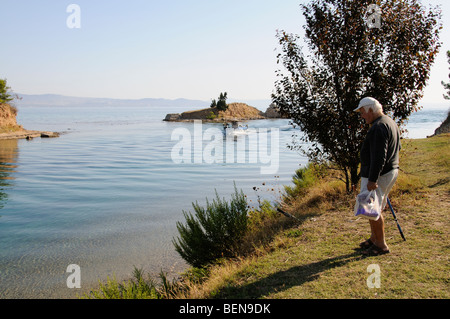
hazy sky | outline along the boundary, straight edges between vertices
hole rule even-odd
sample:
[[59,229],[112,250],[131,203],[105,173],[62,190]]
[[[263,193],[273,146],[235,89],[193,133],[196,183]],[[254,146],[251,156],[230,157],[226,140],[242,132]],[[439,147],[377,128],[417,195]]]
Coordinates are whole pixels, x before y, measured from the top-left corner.
[[[172,99],[181,98],[209,100],[225,90],[232,99],[269,99],[274,86],[277,54],[274,50],[279,47],[275,36],[277,28],[302,35],[304,20],[299,6],[300,0],[159,0],[72,0],[68,1],[56,0],[0,0],[0,28],[2,35],[0,54],[0,78],[7,78],[9,84],[16,93],[31,94],[60,94],[72,96],[136,99],[151,97]],[[444,28],[441,34],[443,45],[432,72],[423,103],[447,103],[442,97],[444,91],[440,83],[443,79],[448,82],[449,67],[445,53],[450,47],[450,1],[430,0],[422,3],[442,4]],[[66,12],[69,4],[77,4],[81,10],[80,18],[81,28],[69,28],[66,21],[73,12]]]

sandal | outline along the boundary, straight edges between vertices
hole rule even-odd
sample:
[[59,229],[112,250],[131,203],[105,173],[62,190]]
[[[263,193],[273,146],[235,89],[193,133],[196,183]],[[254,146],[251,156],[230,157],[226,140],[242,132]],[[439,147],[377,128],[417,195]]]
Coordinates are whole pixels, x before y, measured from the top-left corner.
[[363,255],[370,256],[378,256],[390,253],[390,251],[389,249],[385,250],[375,245],[372,245],[370,248],[364,251],[363,250]]
[[371,247],[371,246],[375,244],[369,239],[367,239],[367,240],[361,243],[360,243],[359,247],[362,249],[367,249]]

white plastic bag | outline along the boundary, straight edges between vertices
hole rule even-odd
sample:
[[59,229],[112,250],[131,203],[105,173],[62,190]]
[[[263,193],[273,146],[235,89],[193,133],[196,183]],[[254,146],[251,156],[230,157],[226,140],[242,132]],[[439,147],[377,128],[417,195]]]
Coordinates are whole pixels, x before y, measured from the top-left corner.
[[378,220],[381,214],[380,204],[378,196],[375,190],[371,191],[364,191],[358,195],[356,199],[356,203],[354,213],[355,211],[355,216],[361,215],[366,218],[374,221]]

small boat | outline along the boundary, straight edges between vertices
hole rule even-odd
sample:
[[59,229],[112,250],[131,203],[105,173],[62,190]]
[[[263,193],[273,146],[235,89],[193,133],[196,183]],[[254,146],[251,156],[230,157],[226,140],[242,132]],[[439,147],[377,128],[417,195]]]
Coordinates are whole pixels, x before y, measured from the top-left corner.
[[231,123],[224,123],[224,135],[232,136],[245,135],[251,132],[253,130],[249,130],[248,125],[243,125],[240,123],[236,121],[234,121],[230,124]]

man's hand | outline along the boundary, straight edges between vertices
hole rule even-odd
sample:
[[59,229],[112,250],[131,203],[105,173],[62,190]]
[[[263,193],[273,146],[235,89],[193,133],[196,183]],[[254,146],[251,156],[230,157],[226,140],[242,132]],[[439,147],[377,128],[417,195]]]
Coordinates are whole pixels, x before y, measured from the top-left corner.
[[379,187],[378,186],[376,182],[373,182],[369,181],[367,185],[368,192],[369,191],[375,190]]

